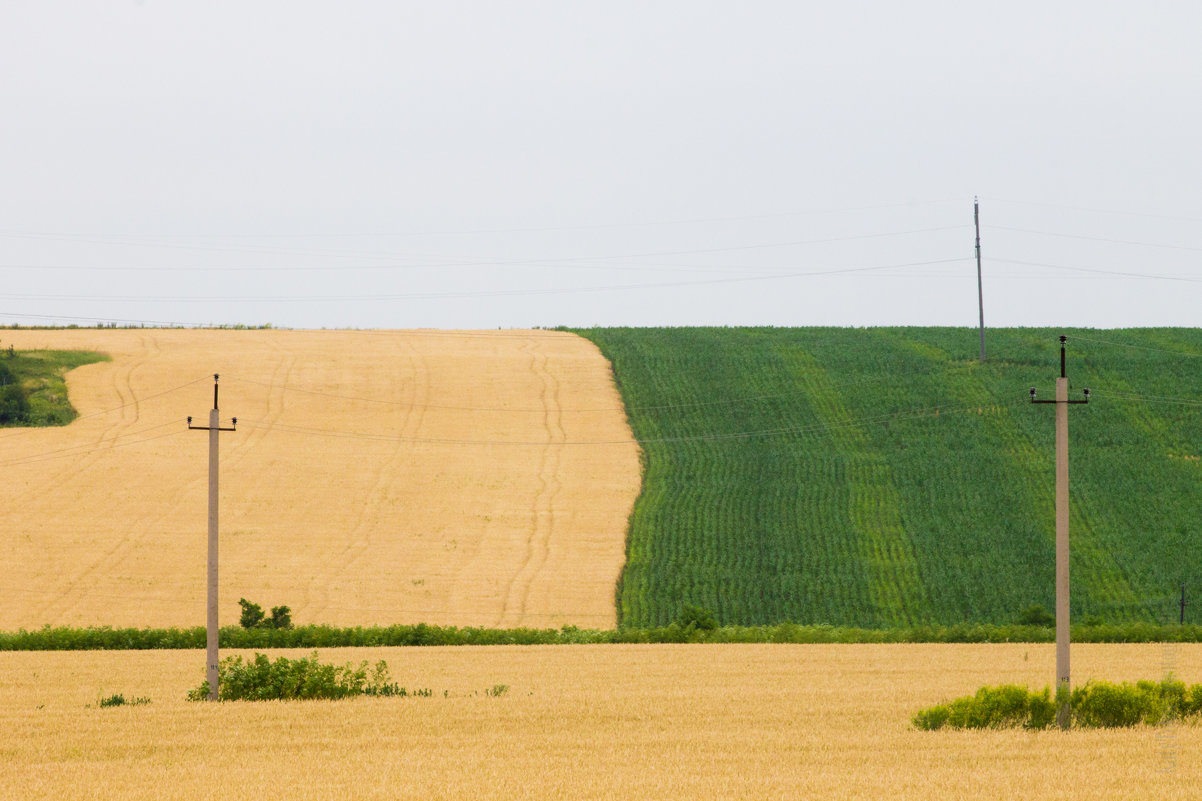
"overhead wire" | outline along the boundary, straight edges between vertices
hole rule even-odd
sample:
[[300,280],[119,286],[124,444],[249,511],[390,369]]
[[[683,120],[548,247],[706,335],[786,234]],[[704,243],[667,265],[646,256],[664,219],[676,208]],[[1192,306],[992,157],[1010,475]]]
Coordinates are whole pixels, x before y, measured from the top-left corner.
[[446,291],[442,292],[380,293],[364,295],[349,295],[197,296],[152,296],[68,295],[19,293],[0,293],[0,298],[8,299],[105,302],[175,302],[188,303],[225,302],[338,302],[357,301],[390,302],[404,300],[420,300],[550,295],[723,285],[769,281],[828,275],[848,274],[970,261],[969,257],[948,258],[881,265],[824,269],[798,272],[781,272],[750,276],[598,286]]
[[345,439],[422,444],[480,446],[560,447],[640,445],[659,443],[725,441],[763,437],[811,434],[886,423],[900,420],[935,419],[945,414],[970,413],[981,413],[985,407],[995,408],[1026,403],[1021,398],[1011,402],[1007,402],[956,407],[939,406],[890,412],[870,417],[859,418],[840,423],[812,423],[749,431],[608,440],[508,440],[410,437],[371,432],[360,432],[292,425],[273,421],[240,420],[239,425],[266,430],[269,435],[275,432]]
[[[978,412],[984,407],[979,404],[965,407],[931,407],[920,409],[900,410],[838,423],[815,423],[751,431],[614,440],[498,440],[447,438],[404,437],[373,432],[359,432],[301,426],[274,421],[248,420],[240,417],[239,427],[263,430],[269,433],[281,433],[358,440],[447,445],[544,447],[553,446],[608,446],[679,442],[724,441],[772,436],[802,435],[904,420],[936,418],[943,414]],[[63,458],[71,458],[147,442],[182,433],[186,429],[128,442],[119,442],[115,440],[139,435],[175,424],[170,421],[155,426],[119,435],[103,444],[70,446],[40,453],[22,455],[0,461],[0,466],[17,466]],[[992,408],[1010,404],[996,404],[986,404]]]
[[1131,271],[1110,270],[1098,268],[1079,267],[1041,262],[1002,258],[1003,257],[990,257],[990,263],[998,263],[1051,268],[1068,271],[1103,275],[1121,278],[1131,278],[1149,280],[1161,280],[1187,282],[1202,282],[1202,277],[1180,276],[1142,273]]
[[1024,205],[1103,214],[1117,216],[1125,216],[1191,222],[1202,222],[1202,218],[1149,212],[1142,212],[1126,210],[1104,209],[1065,204],[1050,203],[1045,201],[1036,201],[987,197],[982,197],[983,200],[1005,204]]
[[[549,409],[545,406],[535,407],[483,407],[421,403],[399,399],[355,396],[259,381],[225,373],[225,381],[249,384],[272,390],[277,390],[330,398],[403,407],[478,412],[546,413]],[[665,404],[639,405],[622,405],[605,407],[579,408],[555,407],[555,412],[566,413],[621,412],[633,410],[645,411],[730,405],[763,401],[795,396],[799,393],[796,389],[784,392],[713,400],[703,400]],[[848,387],[894,379],[896,374],[887,376],[878,374],[851,380],[836,381],[838,387]],[[968,369],[968,365],[952,364],[946,367],[922,371],[903,371],[910,375],[927,375],[951,370]]]
[[1202,353],[1197,353],[1172,349],[1133,344],[1100,339],[1093,337],[1089,337],[1074,333],[1071,338],[1075,341],[1077,340],[1128,348],[1166,353],[1193,358],[1202,357]]
[[1177,250],[1191,252],[1202,252],[1202,247],[1189,246],[1150,242],[1118,239],[1106,237],[1087,236],[1042,230],[996,225],[989,225],[988,229],[993,230],[1014,232],[1045,236],[1106,243]]
[[1104,389],[1091,389],[1091,394],[1120,401],[1138,401],[1148,403],[1158,403],[1168,405],[1174,405],[1202,407],[1202,400],[1198,399],[1180,398],[1157,396],[1128,392],[1120,390],[1110,390]]
[[[175,387],[131,400],[118,406],[93,412],[75,417],[72,422],[105,415],[144,403],[194,385],[209,378],[205,376]],[[39,429],[32,427],[15,428],[0,436],[0,440],[31,433]]]
[[[142,266],[123,265],[90,267],[73,265],[0,264],[1,269],[42,269],[116,271],[191,272],[295,272],[316,271],[387,270],[491,266],[517,266],[546,264],[558,267],[583,262],[602,262],[666,256],[697,255],[856,241],[962,229],[968,226],[956,225],[821,238],[682,250],[665,250],[606,255],[443,261],[439,263],[357,265],[340,264],[332,265],[205,266],[182,266],[178,265]],[[449,257],[413,256],[426,262],[436,258],[453,258]]]
[[[333,238],[409,238],[429,236],[552,232],[582,230],[597,230],[738,222],[806,216],[817,216],[962,202],[961,199],[945,198],[934,200],[904,201],[853,206],[820,208],[750,215],[721,216],[550,226],[531,226],[499,228],[460,229],[425,231],[346,233],[329,232],[220,234],[214,235],[187,235],[197,239],[235,239],[258,238],[272,239]],[[62,232],[0,230],[0,236],[49,239],[58,239],[96,244],[110,244],[144,246],[160,244],[154,241],[133,241],[93,235]]]
[[117,442],[125,437],[138,435],[150,431],[157,430],[176,423],[172,421],[135,432],[118,435],[102,445],[88,446],[72,446],[39,453],[14,457],[0,461],[0,466],[22,466],[35,463],[65,458],[73,458],[113,449],[135,445],[176,435],[183,433],[184,429],[128,442]]

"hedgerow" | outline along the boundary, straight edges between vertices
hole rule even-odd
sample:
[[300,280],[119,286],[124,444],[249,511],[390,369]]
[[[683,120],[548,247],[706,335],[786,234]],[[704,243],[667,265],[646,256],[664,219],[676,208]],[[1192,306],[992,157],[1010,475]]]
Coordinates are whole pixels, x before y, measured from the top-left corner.
[[[585,629],[571,626],[555,629],[498,629],[417,624],[359,627],[308,625],[286,629],[223,627],[219,637],[220,647],[230,649],[424,646],[549,645],[625,643],[792,643],[801,644],[870,643],[1044,643],[1054,641],[1054,630],[1040,626],[977,624],[879,629],[785,623],[768,626],[722,626],[707,628],[675,622],[667,626],[647,628],[624,627],[610,630]],[[49,626],[39,629],[0,633],[0,651],[198,649],[206,648],[205,628],[78,628]],[[1073,626],[1072,635],[1074,642],[1119,643],[1160,642],[1202,642],[1202,625],[1164,625],[1131,623],[1099,626]]]

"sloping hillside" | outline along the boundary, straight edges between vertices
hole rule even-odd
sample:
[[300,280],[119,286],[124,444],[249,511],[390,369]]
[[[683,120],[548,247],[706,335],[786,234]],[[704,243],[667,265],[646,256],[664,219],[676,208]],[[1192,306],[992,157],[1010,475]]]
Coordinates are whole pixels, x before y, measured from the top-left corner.
[[[614,623],[613,588],[621,569],[626,522],[639,485],[639,459],[606,362],[587,341],[562,332],[98,330],[7,330],[3,340],[17,349],[78,349],[105,352],[113,359],[67,373],[69,395],[80,416],[67,427],[1,430],[0,630],[54,624],[134,626],[198,625],[204,622],[208,435],[186,429],[187,415],[207,425],[214,373],[220,373],[222,422],[238,417],[237,431],[221,435],[221,616],[224,624],[238,621],[240,596],[267,607],[288,604],[297,623],[355,624],[422,622],[454,625],[611,627]],[[565,443],[596,440],[619,443],[592,447]]]
[[989,361],[979,365],[976,329],[599,329],[583,331],[612,362],[636,437],[644,441],[645,482],[631,521],[627,562],[619,590],[619,618],[630,625],[664,624],[687,602],[709,608],[725,623],[824,622],[869,626],[1011,620],[1028,605],[1054,606],[1054,407],[1029,405],[1029,386],[1051,398],[1059,366],[1058,333],[1069,334],[1068,373],[1075,396],[1090,386],[1093,402],[1070,409],[1073,615],[1111,620],[1175,620],[1180,583],[1202,589],[1202,331],[1192,329],[1079,331],[1017,329],[988,331]]

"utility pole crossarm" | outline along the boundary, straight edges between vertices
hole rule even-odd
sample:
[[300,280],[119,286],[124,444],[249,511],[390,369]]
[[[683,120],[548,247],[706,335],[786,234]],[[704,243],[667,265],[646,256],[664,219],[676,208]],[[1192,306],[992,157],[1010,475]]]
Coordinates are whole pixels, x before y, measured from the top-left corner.
[[[192,415],[187,417],[188,428],[192,430],[236,431],[237,417],[232,418],[232,427],[222,427],[218,424],[213,424],[213,415],[211,414],[210,426],[197,426],[192,424],[193,419]],[[219,374],[214,374],[214,400],[212,412],[216,412],[219,410],[218,397],[218,388]]]
[[226,427],[198,426],[192,424],[192,418],[190,415],[187,419],[188,423],[188,428],[192,430],[205,430],[228,431],[236,431],[237,418],[236,417],[232,419],[232,427]]
[[1083,399],[1077,400],[1068,399],[1063,401],[1044,399],[1036,399],[1034,395],[1036,389],[1031,387],[1031,403],[1036,404],[1048,404],[1065,403],[1070,405],[1079,404],[1087,404],[1089,401],[1089,390],[1085,388],[1084,393],[1087,396]]

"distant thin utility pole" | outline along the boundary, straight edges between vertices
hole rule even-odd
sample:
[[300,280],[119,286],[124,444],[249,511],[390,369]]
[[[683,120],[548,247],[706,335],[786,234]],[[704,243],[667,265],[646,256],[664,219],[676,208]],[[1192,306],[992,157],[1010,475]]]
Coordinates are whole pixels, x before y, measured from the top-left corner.
[[1056,403],[1056,480],[1055,503],[1056,529],[1055,568],[1056,580],[1056,652],[1057,694],[1064,699],[1058,711],[1057,722],[1060,728],[1068,729],[1071,723],[1071,712],[1067,699],[1070,688],[1070,669],[1069,652],[1070,640],[1069,617],[1070,604],[1069,561],[1068,405],[1089,403],[1090,390],[1086,387],[1083,400],[1069,400],[1065,351],[1067,337],[1061,334],[1060,375],[1056,382],[1056,400],[1036,400],[1036,387],[1029,390],[1031,403]]
[[1180,608],[1180,614],[1179,623],[1184,625],[1185,619],[1185,609],[1187,604],[1186,599],[1186,587],[1185,583],[1181,583],[1181,595],[1179,604]]
[[209,687],[208,701],[218,701],[218,483],[218,450],[219,432],[236,430],[237,417],[233,418],[231,427],[225,428],[220,426],[218,406],[218,375],[214,373],[213,408],[210,413],[208,426],[192,426],[192,416],[187,417],[188,429],[209,431],[209,477],[208,522],[207,597],[207,620],[206,629],[207,661],[206,676]]
[[974,222],[976,234],[976,242],[975,247],[978,278],[978,287],[980,322],[980,348],[979,359],[983,364],[986,360],[985,334],[983,304],[983,286],[981,262],[981,249],[979,215],[979,200],[974,196]]

